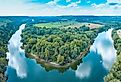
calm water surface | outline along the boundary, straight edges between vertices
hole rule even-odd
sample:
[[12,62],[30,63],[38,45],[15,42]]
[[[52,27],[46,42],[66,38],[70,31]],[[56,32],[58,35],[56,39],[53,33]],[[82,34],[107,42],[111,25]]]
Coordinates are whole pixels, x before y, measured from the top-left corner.
[[23,44],[20,42],[21,38],[20,36],[22,29],[26,28],[25,27],[25,24],[23,24],[19,27],[21,28],[13,35],[9,41],[8,47],[9,51],[7,54],[7,59],[9,59],[8,66],[6,73],[8,75],[8,79],[7,82],[103,82],[103,78],[108,72],[108,71],[112,65],[112,64],[115,60],[116,56],[116,52],[114,48],[113,43],[111,36],[112,29],[108,30],[107,32],[103,32],[98,35],[90,49],[90,51],[87,55],[87,56],[83,58],[83,63],[82,63],[78,66],[77,70],[73,70],[69,69],[65,72],[64,73],[60,73],[56,70],[55,70],[48,72],[42,67],[38,64],[36,62],[34,59],[30,59],[25,57],[24,49],[23,51],[20,47]]

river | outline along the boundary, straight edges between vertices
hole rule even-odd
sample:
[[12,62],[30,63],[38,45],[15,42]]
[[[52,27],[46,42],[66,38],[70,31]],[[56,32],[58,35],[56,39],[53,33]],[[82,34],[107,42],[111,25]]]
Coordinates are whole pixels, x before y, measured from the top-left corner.
[[51,71],[47,72],[42,66],[36,63],[36,60],[27,58],[25,56],[25,52],[19,47],[23,44],[19,41],[21,40],[21,36],[20,36],[22,31],[25,27],[25,24],[22,24],[17,32],[14,34],[13,35],[9,41],[8,48],[9,52],[7,53],[8,65],[6,72],[8,78],[7,82],[103,82],[103,78],[108,72],[116,58],[116,51],[113,45],[113,41],[111,37],[111,35],[112,29],[109,29],[108,31],[100,33],[98,35],[90,49],[90,52],[82,59],[83,63],[80,63],[80,64],[77,69],[78,70],[73,70],[69,69],[65,72],[64,73],[60,73],[56,70]]

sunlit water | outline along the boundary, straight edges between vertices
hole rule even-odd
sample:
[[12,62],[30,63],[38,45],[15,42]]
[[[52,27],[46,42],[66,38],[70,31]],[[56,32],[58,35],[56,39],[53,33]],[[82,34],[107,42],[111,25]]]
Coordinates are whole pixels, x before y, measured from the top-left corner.
[[21,43],[20,42],[21,38],[20,35],[23,28],[24,30],[25,24],[24,24],[22,25],[21,25],[19,30],[12,36],[9,42],[8,47],[9,53],[7,53],[7,59],[9,59],[7,71],[6,72],[8,76],[8,78],[7,82],[103,82],[103,77],[107,74],[109,69],[110,69],[112,65],[115,60],[116,56],[116,52],[113,45],[113,41],[111,37],[111,35],[112,29],[108,30],[107,32],[103,32],[99,34],[97,38],[96,38],[94,43],[91,47],[90,49],[90,53],[88,53],[86,57],[83,58],[83,63],[82,63],[78,66],[77,70],[72,70],[70,69],[63,73],[60,73],[56,70],[55,70],[48,72],[42,67],[38,64],[36,62],[34,59],[30,59],[25,57],[24,49],[23,51],[20,47],[23,44]]

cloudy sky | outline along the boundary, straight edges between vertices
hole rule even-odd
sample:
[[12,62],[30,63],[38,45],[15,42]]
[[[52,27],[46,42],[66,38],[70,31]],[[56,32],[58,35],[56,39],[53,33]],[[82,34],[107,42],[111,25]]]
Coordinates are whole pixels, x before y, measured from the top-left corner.
[[121,15],[121,0],[0,0],[0,15],[3,16],[11,16],[15,15],[16,17],[16,15],[23,16],[50,16],[67,15],[99,15],[97,16],[104,15]]

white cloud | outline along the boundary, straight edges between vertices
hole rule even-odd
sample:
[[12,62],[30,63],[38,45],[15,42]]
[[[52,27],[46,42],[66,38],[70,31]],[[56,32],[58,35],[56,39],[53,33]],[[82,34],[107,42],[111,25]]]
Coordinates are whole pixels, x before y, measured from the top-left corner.
[[61,0],[54,0],[49,2],[46,4],[51,5],[56,5],[58,1],[59,2]]
[[107,0],[107,3],[121,3],[121,0]]
[[[49,5],[62,8],[75,7],[77,7],[80,2],[81,4],[81,0],[79,0],[75,2],[72,2],[66,6],[61,6],[56,3],[58,2],[52,1],[48,2],[47,5]],[[70,2],[72,0],[68,1]],[[60,0],[58,0],[58,1],[59,1]]]
[[[92,46],[91,49],[93,51],[98,52],[101,56],[103,61],[102,62],[103,66],[107,69],[109,70],[112,66],[112,65],[116,59],[116,51],[113,45],[113,41],[111,36],[112,32],[112,29],[108,30],[107,32],[103,32],[99,34],[97,38],[96,37],[95,42],[96,43],[92,44],[96,46]],[[102,37],[103,36],[105,37]]]
[[95,8],[102,8],[100,9],[105,8],[106,8],[107,5],[106,4],[102,4],[96,5],[98,4],[93,3],[91,6]]
[[70,3],[72,4],[67,5],[67,7],[77,7],[80,2],[81,4],[81,0],[78,1]]
[[25,24],[23,24],[22,26],[21,24],[20,30],[16,32],[16,35],[13,35],[9,42],[10,44],[8,46],[9,53],[7,53],[7,58],[6,59],[10,60],[8,62],[8,66],[14,69],[15,69],[16,73],[18,77],[23,78],[27,77],[27,72],[26,67],[27,69],[26,64],[27,66],[25,59],[25,54],[24,50],[20,49],[20,47],[22,44],[21,42],[20,44],[21,37],[17,37],[17,35],[20,35],[23,28],[24,29],[25,28]]
[[[93,8],[95,8],[95,9],[104,9],[108,11],[109,10],[112,11],[111,13],[113,12],[115,12],[115,13],[118,12],[118,14],[121,14],[120,8],[121,9],[121,0],[107,0],[107,2],[102,4],[98,4],[98,5],[94,3],[92,5]],[[118,3],[114,5],[110,5],[110,3]],[[119,11],[120,11],[120,12]]]
[[91,1],[87,1],[87,3],[91,3]]
[[82,79],[89,76],[91,71],[91,65],[90,67],[89,62],[87,63],[88,62],[84,63],[81,63],[75,72],[75,75],[81,79]]
[[94,3],[91,5],[98,13],[106,15],[115,15],[113,16],[117,15],[121,15],[121,5],[119,4],[113,5],[109,5],[109,3],[113,2],[115,0],[112,1],[110,0],[110,2],[109,1],[106,3],[102,4],[98,4],[98,5]]
[[66,2],[71,2],[71,0],[66,0]]
[[73,2],[66,6],[62,6],[57,4],[57,2],[60,0],[56,0],[46,3],[48,4],[42,4],[30,3],[32,2],[27,3],[26,0],[6,0],[2,1],[0,0],[0,15],[6,15],[4,16],[8,15],[6,16],[11,15],[22,15],[35,16],[38,15],[36,16],[41,16],[45,15],[43,16],[53,15],[51,16],[56,15],[121,15],[120,7],[121,8],[119,5],[112,6],[112,7],[106,4],[102,4],[98,5],[94,4],[90,7],[86,7],[88,8],[77,5],[82,2],[80,1],[82,0],[76,1],[78,2]]

